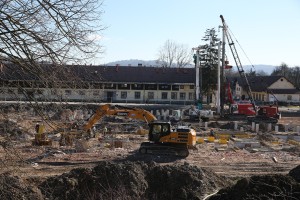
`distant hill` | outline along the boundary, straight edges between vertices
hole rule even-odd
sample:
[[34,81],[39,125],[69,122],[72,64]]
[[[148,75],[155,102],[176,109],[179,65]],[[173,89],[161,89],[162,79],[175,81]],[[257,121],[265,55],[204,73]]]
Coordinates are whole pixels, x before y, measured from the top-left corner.
[[[161,66],[160,63],[157,62],[157,60],[144,60],[134,59],[131,59],[127,60],[123,60],[106,63],[106,65],[110,66],[114,66],[118,64],[121,66],[138,66],[139,64],[143,66],[149,67],[154,66],[160,67]],[[246,72],[250,71],[250,70],[258,72],[264,71],[267,75],[270,75],[275,68],[275,66],[269,65],[265,65],[261,64],[259,65],[254,65],[254,67],[253,67],[250,65],[244,65],[243,67]],[[234,70],[237,71],[237,69],[234,65]],[[194,65],[190,65],[189,67],[194,67]]]

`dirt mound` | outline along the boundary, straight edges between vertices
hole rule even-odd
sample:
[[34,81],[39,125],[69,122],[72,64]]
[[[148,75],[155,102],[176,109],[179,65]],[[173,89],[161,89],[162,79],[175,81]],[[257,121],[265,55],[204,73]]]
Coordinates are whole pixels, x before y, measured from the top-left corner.
[[197,167],[186,164],[174,165],[163,165],[153,162],[148,163],[142,162],[113,162],[103,161],[93,168],[80,168],[74,169],[67,173],[49,178],[44,181],[40,180],[22,179],[7,173],[0,175],[0,193],[1,199],[9,199],[13,200],[26,199],[30,200],[49,199],[117,199],[155,199],[202,199],[207,195],[223,187],[217,194],[208,198],[212,200],[263,199],[299,199],[300,187],[300,166],[292,169],[288,175],[273,175],[255,176],[241,179],[234,185],[227,179],[216,174],[210,170]]
[[75,169],[67,173],[57,177],[50,178],[41,184],[40,188],[45,196],[50,199],[202,199],[206,193],[210,193],[221,187],[228,186],[229,183],[211,171],[188,165],[166,165],[162,166],[153,162],[149,163],[139,162],[127,162],[117,163],[104,161],[92,169]]
[[257,176],[253,176],[249,178],[244,178],[240,180],[233,186],[221,190],[215,195],[208,199],[210,200],[229,200],[252,199],[271,199],[275,200],[288,199],[299,199],[300,187],[300,166],[299,166],[290,171],[289,175],[271,175]]
[[289,175],[293,177],[296,181],[300,183],[300,165],[296,167],[289,172]]
[[0,195],[1,199],[8,199],[15,200],[19,199],[28,200],[40,200],[44,199],[43,196],[38,188],[34,186],[29,185],[20,178],[7,173],[0,175]]

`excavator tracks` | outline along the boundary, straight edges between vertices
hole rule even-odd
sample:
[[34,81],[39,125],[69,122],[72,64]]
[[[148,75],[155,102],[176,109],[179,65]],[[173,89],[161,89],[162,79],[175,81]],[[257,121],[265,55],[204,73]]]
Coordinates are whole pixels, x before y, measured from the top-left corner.
[[278,123],[278,119],[276,118],[271,117],[259,116],[251,116],[247,117],[248,122],[253,122],[258,123],[262,122],[266,123],[270,123],[274,124]]
[[189,153],[187,146],[185,144],[181,144],[163,143],[159,143],[143,142],[140,147],[139,152],[143,154],[162,155],[172,156],[183,157],[183,158],[188,157]]

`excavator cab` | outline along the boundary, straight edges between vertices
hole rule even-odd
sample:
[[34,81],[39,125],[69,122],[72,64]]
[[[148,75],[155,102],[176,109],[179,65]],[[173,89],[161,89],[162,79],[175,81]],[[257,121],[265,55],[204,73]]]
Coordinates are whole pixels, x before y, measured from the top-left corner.
[[154,123],[150,123],[149,126],[149,140],[155,142],[159,142],[161,137],[165,136],[170,134],[170,127],[171,127],[170,123],[162,122],[156,122]]
[[52,144],[52,140],[48,138],[47,134],[44,132],[45,126],[42,124],[37,123],[35,127],[35,130],[36,132],[34,140],[32,141],[32,145],[39,146],[51,146]]

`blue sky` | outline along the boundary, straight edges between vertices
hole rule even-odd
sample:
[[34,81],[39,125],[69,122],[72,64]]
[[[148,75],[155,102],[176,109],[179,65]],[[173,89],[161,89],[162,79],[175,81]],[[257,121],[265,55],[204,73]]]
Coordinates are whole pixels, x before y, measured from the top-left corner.
[[[104,12],[101,23],[108,28],[103,31],[103,35],[101,43],[104,47],[105,53],[101,55],[101,59],[98,59],[95,64],[103,64],[114,61],[133,59],[149,60],[153,60],[157,59],[159,50],[167,40],[171,40],[179,44],[187,45],[190,49],[199,45],[206,44],[202,40],[206,29],[213,28],[217,30],[221,24],[220,14],[222,14],[234,36],[246,54],[249,60],[244,55],[238,44],[236,45],[241,61],[243,65],[254,64],[264,64],[278,66],[283,62],[291,67],[300,65],[300,0],[213,0],[211,1],[197,0],[104,0],[102,8]],[[231,56],[229,48],[227,48],[227,53],[230,63],[235,63],[230,57]],[[217,33],[221,38],[221,32]]]

